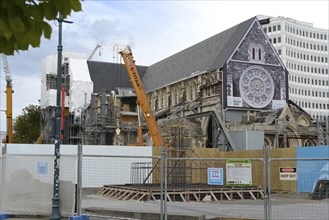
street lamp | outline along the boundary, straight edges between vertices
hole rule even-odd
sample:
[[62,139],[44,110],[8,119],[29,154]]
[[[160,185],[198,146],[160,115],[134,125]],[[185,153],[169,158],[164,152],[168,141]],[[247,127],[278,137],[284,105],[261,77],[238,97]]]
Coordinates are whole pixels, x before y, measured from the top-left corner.
[[52,211],[51,220],[58,220],[61,218],[60,211],[59,184],[59,178],[60,156],[60,145],[61,139],[60,141],[61,117],[61,100],[62,68],[62,52],[63,48],[62,43],[62,22],[68,23],[72,23],[74,22],[64,20],[60,14],[58,19],[59,25],[58,45],[57,49],[58,51],[57,70],[57,93],[55,119],[55,148],[54,155],[55,153],[54,166],[54,181],[53,190],[52,207]]

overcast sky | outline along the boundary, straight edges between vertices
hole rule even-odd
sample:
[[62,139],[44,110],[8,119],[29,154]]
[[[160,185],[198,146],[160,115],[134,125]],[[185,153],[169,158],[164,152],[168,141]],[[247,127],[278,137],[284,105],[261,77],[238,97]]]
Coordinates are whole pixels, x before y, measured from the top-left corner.
[[[89,56],[97,44],[103,45],[102,56],[98,52],[94,55],[93,60],[112,62],[117,61],[113,53],[113,45],[120,44],[131,46],[137,65],[150,65],[171,55],[259,14],[288,17],[298,20],[313,23],[315,27],[329,30],[329,0],[318,1],[314,0],[304,1],[270,1],[266,0],[252,1],[225,1],[221,0],[215,1],[163,1],[152,1],[96,0],[92,1],[84,0],[82,4],[83,12],[75,13],[69,18],[74,24],[63,24],[63,52],[75,52],[84,53]],[[7,58],[13,78],[13,118],[23,113],[22,109],[30,104],[39,104],[41,85],[41,63],[43,58],[48,55],[57,54],[58,30],[56,22],[51,22],[53,29],[51,40],[42,40],[40,48],[30,48],[28,52],[23,52]],[[1,84],[0,109],[5,111],[5,79],[2,62],[0,76]],[[6,130],[6,116],[1,110],[0,115],[0,131]]]

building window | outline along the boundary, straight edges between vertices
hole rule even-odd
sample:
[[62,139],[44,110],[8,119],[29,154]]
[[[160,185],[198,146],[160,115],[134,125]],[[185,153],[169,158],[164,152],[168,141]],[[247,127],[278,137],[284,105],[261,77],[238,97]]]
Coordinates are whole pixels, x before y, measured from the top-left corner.
[[264,50],[263,45],[259,44],[251,43],[249,46],[248,52],[249,54],[249,61],[260,62],[265,62],[264,54]]
[[264,32],[266,33],[267,32],[267,28],[265,26],[264,28]]
[[281,43],[281,37],[278,37],[278,43]]
[[273,44],[276,44],[276,38],[273,38]]
[[270,33],[272,31],[271,27],[268,27],[268,32]]
[[281,29],[281,26],[279,24],[277,27],[278,31],[282,30]]
[[281,55],[281,49],[278,49],[278,54]]
[[273,32],[277,31],[276,30],[276,26],[273,26]]

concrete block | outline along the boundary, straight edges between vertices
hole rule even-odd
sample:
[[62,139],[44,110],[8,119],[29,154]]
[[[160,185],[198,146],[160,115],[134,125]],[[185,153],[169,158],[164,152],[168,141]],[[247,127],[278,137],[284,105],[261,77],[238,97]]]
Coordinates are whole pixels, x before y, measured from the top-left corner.
[[83,215],[81,216],[71,216],[70,215],[69,220],[89,220],[89,216]]
[[0,220],[3,219],[5,219],[13,217],[12,215],[6,214],[1,214],[0,212]]

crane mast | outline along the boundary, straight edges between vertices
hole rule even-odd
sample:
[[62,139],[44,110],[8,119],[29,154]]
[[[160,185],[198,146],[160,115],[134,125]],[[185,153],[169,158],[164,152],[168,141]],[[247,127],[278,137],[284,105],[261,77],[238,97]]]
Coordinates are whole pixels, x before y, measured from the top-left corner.
[[164,142],[162,136],[158,127],[154,116],[149,103],[143,87],[142,81],[137,70],[137,68],[133,59],[132,53],[130,48],[129,46],[125,46],[124,48],[119,50],[119,52],[123,59],[131,82],[132,84],[137,97],[137,105],[141,107],[141,111],[144,117],[148,127],[150,135],[153,141],[153,145],[159,147],[164,145]]
[[3,65],[5,75],[6,85],[6,117],[7,121],[6,119],[7,128],[6,126],[7,131],[7,135],[6,139],[7,143],[12,143],[12,92],[13,94],[12,85],[12,76],[10,72],[8,63],[6,55],[2,54],[1,53],[2,57]]

